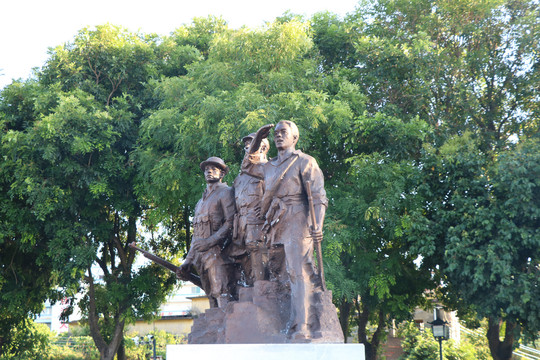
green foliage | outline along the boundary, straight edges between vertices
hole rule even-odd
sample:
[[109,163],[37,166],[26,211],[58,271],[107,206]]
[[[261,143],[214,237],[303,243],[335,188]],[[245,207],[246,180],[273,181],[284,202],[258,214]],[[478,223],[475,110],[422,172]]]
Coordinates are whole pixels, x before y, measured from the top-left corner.
[[[345,145],[352,155],[352,164],[367,174],[331,191],[340,214],[334,220],[330,209],[326,230],[332,229],[337,235],[327,239],[326,250],[334,258],[329,263],[328,278],[334,280],[350,297],[363,284],[371,284],[369,295],[399,297],[391,289],[394,283],[401,284],[389,268],[369,266],[378,252],[392,258],[376,241],[403,249],[412,258],[418,254],[421,266],[418,273],[433,273],[434,285],[442,277],[449,293],[454,293],[453,284],[468,290],[447,300],[457,307],[462,294],[470,304],[482,298],[499,305],[497,298],[467,291],[479,280],[499,271],[492,258],[484,255],[487,248],[478,248],[470,258],[471,276],[449,277],[444,264],[453,263],[453,274],[463,274],[463,262],[452,262],[468,251],[461,235],[451,241],[456,250],[450,253],[447,231],[466,226],[461,219],[480,220],[479,214],[471,209],[478,201],[473,192],[488,194],[491,174],[485,170],[497,156],[492,150],[504,150],[512,133],[525,138],[537,132],[537,117],[531,115],[538,103],[531,95],[538,77],[538,69],[532,65],[537,57],[539,43],[530,37],[539,27],[534,15],[538,10],[538,2],[512,1],[471,2],[419,1],[360,2],[358,9],[343,21],[328,14],[317,14],[313,22],[315,44],[321,46],[322,64],[365,91],[366,120],[356,122],[359,131],[352,132]],[[485,231],[486,224],[477,223],[476,232],[466,232],[474,243],[479,231],[486,241],[508,221],[504,216],[496,218],[495,203],[485,194],[484,215],[491,217],[492,230]],[[349,262],[346,255],[361,254],[343,245],[355,242],[354,232],[360,233],[359,240],[374,238],[373,246],[360,255],[366,266],[349,272],[365,276],[362,280],[350,281],[346,274],[356,261],[354,256]],[[420,119],[432,126],[435,137],[418,136],[414,128],[396,127],[400,122],[413,124]],[[527,217],[528,224],[521,230],[513,230],[529,239],[537,237],[525,229],[537,227],[537,218]],[[509,255],[506,271],[516,262],[515,270],[530,265]],[[472,199],[464,212],[453,192]],[[461,160],[451,165],[446,154],[450,151]],[[454,134],[462,134],[469,130],[470,134],[452,141],[445,141]],[[410,172],[402,172],[405,183],[397,177],[406,164]],[[506,313],[507,307],[491,310],[492,314]],[[477,264],[480,258],[485,276],[480,276]],[[524,206],[530,207],[534,197],[529,194]],[[395,211],[395,220],[389,223],[389,210]],[[535,289],[534,274],[526,282]],[[379,225],[385,232],[374,232],[373,224]],[[447,222],[431,214],[448,215]],[[385,177],[384,165],[395,178]],[[537,253],[525,244],[524,253]],[[460,146],[459,141],[472,140],[468,146]],[[350,221],[352,231],[347,231],[344,221]],[[362,304],[369,304],[367,296],[362,296]],[[501,258],[502,248],[492,253]],[[377,164],[371,172],[366,164]],[[329,34],[334,35],[341,40],[334,42]],[[537,314],[537,309],[528,309],[528,313]],[[352,177],[353,172],[347,172],[345,177]],[[398,202],[392,199],[392,194],[397,195]],[[529,262],[536,263],[535,254]],[[372,268],[376,276],[370,278]]]
[[6,349],[0,356],[1,360],[35,360],[39,359],[48,360],[95,360],[99,359],[99,353],[90,336],[76,336],[67,334],[56,334],[49,330],[48,325],[36,323],[29,319],[24,326],[12,329],[16,334],[12,343],[12,349]]
[[127,359],[135,359],[144,358],[149,355],[153,357],[153,341],[150,336],[155,338],[156,346],[156,355],[165,358],[166,354],[166,345],[182,344],[186,344],[187,340],[185,337],[169,333],[163,330],[155,330],[145,336],[141,336],[136,332],[127,334],[125,339],[126,351],[126,355]]
[[532,35],[538,32],[537,12],[539,3],[527,1],[469,1],[465,2],[420,0],[416,1],[382,1],[374,2],[362,2],[355,13],[350,15],[344,26],[354,39],[345,44],[354,44],[354,69],[347,73],[369,91],[371,111],[383,111],[404,119],[418,115],[433,125],[438,125],[441,133],[447,132],[451,134],[468,129],[478,131],[488,144],[506,141],[509,135],[529,132],[537,121],[528,113],[537,101],[531,97],[534,92],[538,69],[531,65],[537,60],[539,42]]
[[[424,141],[429,138],[431,131],[426,123],[417,119],[407,122],[380,113],[372,117],[365,113],[355,119],[351,131],[345,133],[345,152],[353,155],[343,159],[338,175],[331,178],[328,191],[331,202],[328,210],[325,231],[327,235],[323,244],[326,253],[325,266],[327,277],[331,283],[333,292],[337,299],[355,304],[354,321],[358,327],[358,339],[366,345],[368,358],[374,358],[379,344],[383,339],[382,329],[394,319],[398,321],[409,319],[415,307],[424,303],[424,291],[435,286],[425,268],[416,266],[415,261],[420,254],[409,247],[404,229],[410,226],[409,213],[422,205],[416,193],[416,183],[421,174],[416,162]],[[340,311],[346,310],[340,304]],[[370,322],[373,330],[369,332]]]
[[159,68],[161,69],[159,73],[164,76],[171,77],[185,75],[187,72],[186,66],[192,63],[203,60],[203,57],[199,50],[193,46],[189,45],[180,45],[171,37],[166,37],[160,42],[155,50],[158,60]]
[[449,140],[438,154],[430,153],[425,162],[428,172],[425,185],[421,190],[429,192],[428,198],[440,199],[430,204],[423,214],[417,214],[412,217],[422,216],[415,230],[421,230],[415,244],[423,248],[418,251],[437,257],[446,278],[450,299],[460,299],[474,308],[480,317],[494,317],[521,324],[524,333],[534,337],[540,331],[537,304],[530,300],[538,295],[539,233],[538,219],[540,200],[538,179],[540,174],[538,141],[533,139],[501,152],[494,160],[478,149],[477,143],[469,135]]
[[237,172],[242,154],[240,139],[264,124],[285,118],[304,119],[300,126],[307,130],[317,123],[312,118],[324,119],[325,108],[333,110],[324,93],[312,89],[318,82],[316,63],[306,58],[311,45],[306,29],[306,25],[297,21],[286,23],[275,23],[262,30],[252,31],[244,28],[234,32],[223,29],[212,31],[213,35],[207,61],[191,64],[186,76],[163,79],[156,87],[155,97],[161,99],[161,107],[142,122],[139,146],[133,158],[140,165],[138,193],[153,208],[158,205],[155,211],[165,213],[163,217],[155,216],[156,221],[164,218],[168,214],[181,212],[186,208],[191,209],[199,198],[204,184],[198,164],[210,156],[218,154],[231,166],[231,174],[225,180],[231,182]]
[[51,346],[51,351],[48,360],[95,360],[99,359],[99,353],[91,337],[89,336],[73,336],[66,334],[57,335],[52,341]]
[[[424,360],[428,359],[439,360],[439,343],[434,339],[430,330],[428,329],[421,331],[412,323],[409,322],[402,325],[399,332],[401,337],[403,337],[402,346],[404,353],[400,359],[407,360]],[[488,360],[490,357],[486,340],[482,341],[477,337],[470,337],[467,336],[462,338],[458,345],[453,340],[443,341],[443,359],[450,360]]]
[[491,357],[489,346],[486,336],[487,330],[487,322],[482,320],[482,329],[478,329],[471,333],[461,332],[462,342],[468,346],[472,346],[476,353],[476,359],[490,359]]
[[[361,250],[364,256],[375,256],[379,251],[381,260],[388,259],[388,255],[394,251],[397,256],[416,257],[414,253],[407,254],[407,250],[398,245],[402,237],[402,226],[408,210],[418,206],[414,194],[414,180],[418,175],[418,170],[411,158],[418,153],[424,137],[429,130],[423,122],[403,123],[398,120],[382,117],[364,118],[356,122],[355,132],[351,136],[351,147],[360,153],[363,149],[366,154],[353,156],[346,161],[351,164],[345,177],[339,180],[339,188],[333,191],[340,202],[329,208],[329,214],[336,213],[335,217],[342,223],[346,224],[357,240],[342,241],[343,245],[350,247],[347,253],[354,254]],[[364,263],[365,268],[351,271],[358,276],[368,276],[385,273],[377,282],[389,276],[393,271],[388,272],[377,269],[367,270],[373,266]],[[406,128],[412,129],[405,132],[413,140],[408,144],[404,134]],[[393,122],[393,127],[388,126],[389,122]],[[360,281],[367,285],[370,281]],[[411,131],[416,126],[416,133]],[[343,228],[338,232],[343,235]]]
[[401,335],[403,338],[401,345],[404,351],[402,357],[403,359],[432,360],[439,360],[439,345],[428,332],[424,331],[425,332],[420,331],[413,323],[406,323],[405,327],[401,331]]
[[[34,210],[28,206],[24,198],[18,197],[11,184],[16,180],[16,174],[23,163],[18,152],[8,155],[8,149],[19,146],[19,131],[33,126],[32,121],[34,114],[42,104],[47,102],[47,98],[35,83],[31,82],[26,84],[15,83],[4,88],[0,108],[0,125],[2,140],[0,147],[3,157],[0,167],[0,261],[0,316],[0,353],[10,353],[14,349],[10,343],[19,341],[25,327],[29,325],[28,317],[39,314],[43,308],[43,303],[49,298],[53,300],[58,297],[54,289],[57,276],[47,255],[46,234],[46,225],[37,221]],[[26,186],[31,186],[31,179],[25,179]],[[28,329],[29,334],[34,330]]]
[[144,86],[153,75],[157,75],[157,61],[152,42],[137,34],[133,34],[122,28],[107,24],[98,26],[94,29],[88,28],[82,29],[75,38],[74,42],[59,46],[51,51],[50,58],[40,74],[41,81],[45,84],[60,84],[64,90],[78,88],[93,95],[98,103],[110,105],[114,96],[119,98],[145,90]]
[[354,67],[357,61],[352,55],[354,52],[354,46],[353,44],[354,34],[350,31],[349,26],[336,15],[328,12],[316,13],[311,20],[311,27],[313,34],[313,40],[321,56],[322,63],[327,70],[341,66],[348,67]]
[[[174,283],[174,276],[154,266],[134,270],[134,253],[127,245],[132,240],[174,262],[186,252],[190,242],[190,217],[205,184],[198,164],[210,156],[222,156],[232,170],[225,180],[232,184],[244,152],[239,139],[266,124],[289,118],[300,126],[299,148],[316,158],[324,172],[330,205],[325,225],[324,260],[328,280],[347,328],[350,314],[364,336],[372,321],[374,348],[382,335],[376,330],[392,319],[405,320],[413,307],[423,302],[424,291],[441,283],[446,303],[481,316],[495,316],[517,322],[532,337],[540,328],[538,299],[538,142],[531,139],[538,135],[538,1],[508,1],[384,0],[362,3],[343,20],[332,13],[318,13],[310,20],[288,13],[258,29],[229,29],[223,18],[196,18],[167,37],[139,34],[108,24],[81,30],[71,42],[51,50],[49,59],[35,80],[8,85],[0,94],[0,301],[0,348],[10,345],[15,336],[12,330],[24,326],[27,316],[39,312],[44,298],[59,298],[53,289],[58,285],[69,296],[79,291],[81,278],[93,285],[80,304],[92,325],[92,337],[103,347],[100,337],[111,343],[124,322],[150,318]],[[103,282],[91,282],[91,264],[99,265]],[[512,136],[519,140],[518,146],[507,140]]]
[[[139,317],[147,318],[156,311],[175,281],[175,276],[155,267],[136,272],[132,268],[136,253],[127,244],[140,238],[136,224],[144,212],[134,193],[136,166],[129,157],[135,146],[141,117],[152,105],[146,85],[155,75],[162,62],[157,61],[156,45],[153,38],[145,38],[110,25],[102,25],[93,30],[83,28],[73,42],[56,48],[39,76],[40,82],[21,85],[14,84],[2,93],[2,155],[3,159],[2,186],[6,189],[3,208],[7,216],[1,246],[11,246],[14,260],[19,254],[27,262],[34,256],[41,256],[35,264],[23,265],[29,270],[7,269],[5,277],[10,286],[22,281],[24,271],[33,271],[36,279],[31,286],[41,289],[40,303],[53,286],[60,285],[66,296],[73,296],[80,288],[80,281],[84,278],[89,284],[88,291],[79,304],[90,320],[93,337],[101,351],[111,343],[113,355],[122,333],[119,328]],[[103,275],[103,282],[93,286],[91,264],[98,264]],[[8,221],[19,207],[20,221],[26,220],[29,225],[10,228]],[[26,243],[35,245],[33,252],[15,251]],[[27,305],[20,308],[26,314],[37,311]],[[76,302],[72,301],[63,316],[68,316]],[[2,289],[2,295],[14,295],[7,286]],[[6,303],[18,305],[15,296]],[[22,291],[23,287],[18,285],[21,296],[30,295]],[[40,272],[32,267],[41,267]]]
[[3,344],[0,354],[0,360],[15,360],[38,359],[46,358],[50,354],[51,348],[50,342],[54,336],[45,324],[38,324],[29,319],[26,319],[13,327],[10,331],[11,337],[7,343]]
[[172,38],[180,47],[185,46],[190,46],[198,50],[206,60],[215,34],[221,33],[227,31],[228,27],[224,19],[213,16],[209,16],[205,18],[199,17],[194,18],[191,24],[181,26],[172,33]]

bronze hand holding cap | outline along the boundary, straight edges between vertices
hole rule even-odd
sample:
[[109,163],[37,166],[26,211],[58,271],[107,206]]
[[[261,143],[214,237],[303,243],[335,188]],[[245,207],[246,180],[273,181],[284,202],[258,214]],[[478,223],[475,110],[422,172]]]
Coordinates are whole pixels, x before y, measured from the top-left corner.
[[[270,131],[274,126],[274,124],[269,124],[262,126],[256,133],[252,134],[251,134],[243,138],[243,140],[251,138],[252,140],[248,153],[252,153],[256,152],[259,148],[262,141],[267,138],[270,132]],[[253,137],[251,136],[254,135]]]

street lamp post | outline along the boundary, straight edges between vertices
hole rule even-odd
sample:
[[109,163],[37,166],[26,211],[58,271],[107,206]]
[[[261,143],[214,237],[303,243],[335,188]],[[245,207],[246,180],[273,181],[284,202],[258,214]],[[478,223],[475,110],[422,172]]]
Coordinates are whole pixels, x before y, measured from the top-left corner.
[[428,323],[433,326],[432,327],[433,336],[439,343],[440,356],[440,360],[443,360],[442,349],[442,342],[443,340],[447,340],[449,337],[449,330],[448,323],[439,318],[437,318],[432,322]]
[[153,360],[156,360],[157,359],[156,352],[156,339],[155,335],[152,336],[153,352]]

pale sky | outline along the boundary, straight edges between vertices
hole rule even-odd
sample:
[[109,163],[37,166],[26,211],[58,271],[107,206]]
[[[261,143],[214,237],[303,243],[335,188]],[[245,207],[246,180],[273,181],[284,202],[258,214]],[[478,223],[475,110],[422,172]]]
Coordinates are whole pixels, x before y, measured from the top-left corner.
[[85,27],[109,23],[125,27],[132,31],[137,31],[167,35],[183,24],[189,24],[194,17],[205,17],[209,15],[222,16],[233,29],[245,25],[251,28],[262,26],[265,22],[273,20],[288,10],[295,14],[300,14],[309,17],[317,12],[328,11],[343,16],[353,11],[358,3],[358,0],[210,0],[91,0],[87,1],[73,0],[1,0],[0,5],[0,89],[10,83],[12,79],[27,79],[31,74],[31,68],[42,66],[47,58],[48,48],[57,46],[72,40],[79,30]]

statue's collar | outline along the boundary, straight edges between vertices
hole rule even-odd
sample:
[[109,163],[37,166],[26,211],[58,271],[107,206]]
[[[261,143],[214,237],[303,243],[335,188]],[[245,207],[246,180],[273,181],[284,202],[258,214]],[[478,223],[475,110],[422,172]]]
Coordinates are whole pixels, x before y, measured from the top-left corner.
[[217,183],[212,183],[208,184],[204,192],[203,197],[205,198],[215,191],[216,190],[224,186],[227,186],[227,184],[222,182],[215,182]]
[[278,166],[284,163],[290,159],[301,154],[302,152],[299,150],[295,150],[286,156],[280,159],[279,156],[277,156],[271,159],[270,162],[273,166]]

